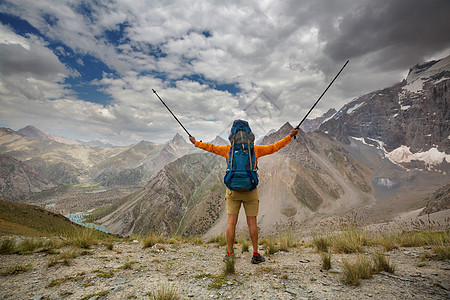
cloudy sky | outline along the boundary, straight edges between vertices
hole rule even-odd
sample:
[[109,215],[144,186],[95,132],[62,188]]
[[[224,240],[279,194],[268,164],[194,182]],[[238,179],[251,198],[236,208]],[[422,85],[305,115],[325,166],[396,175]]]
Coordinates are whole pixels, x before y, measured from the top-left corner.
[[350,63],[310,116],[315,117],[332,108],[338,109],[356,97],[375,90],[393,85],[405,78],[410,67],[422,62],[450,55],[450,0],[372,0],[212,1],[208,0],[188,1],[117,0],[113,1],[45,0],[1,0],[0,5],[0,126],[17,130],[30,124],[53,134],[84,140],[98,140],[118,145],[127,145],[143,139],[158,142],[168,141],[177,133],[187,136],[151,90],[156,91],[196,139],[211,140],[218,134],[224,135],[235,118],[247,119],[258,136],[289,122],[295,127],[346,61]]

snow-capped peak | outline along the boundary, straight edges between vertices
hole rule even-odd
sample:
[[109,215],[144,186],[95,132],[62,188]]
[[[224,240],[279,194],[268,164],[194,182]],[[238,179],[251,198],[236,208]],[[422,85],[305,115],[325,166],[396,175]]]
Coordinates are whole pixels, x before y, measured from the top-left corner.
[[445,71],[450,71],[450,55],[438,61],[434,61],[421,65],[417,65],[411,69],[406,79],[407,84],[402,88],[405,90],[414,93],[421,91],[425,82],[432,80],[436,81],[435,83],[445,80],[450,79],[450,77],[444,75],[438,78],[431,78]]

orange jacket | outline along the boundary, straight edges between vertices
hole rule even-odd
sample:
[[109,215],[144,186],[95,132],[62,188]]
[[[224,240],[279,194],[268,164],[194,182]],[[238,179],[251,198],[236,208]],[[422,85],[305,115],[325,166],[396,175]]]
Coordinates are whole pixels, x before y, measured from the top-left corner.
[[[281,140],[273,144],[269,145],[254,145],[256,163],[258,158],[267,155],[271,154],[279,150],[291,142],[291,138],[290,134]],[[195,146],[209,152],[222,156],[226,158],[228,163],[228,156],[231,145],[213,145],[213,144],[196,141]]]

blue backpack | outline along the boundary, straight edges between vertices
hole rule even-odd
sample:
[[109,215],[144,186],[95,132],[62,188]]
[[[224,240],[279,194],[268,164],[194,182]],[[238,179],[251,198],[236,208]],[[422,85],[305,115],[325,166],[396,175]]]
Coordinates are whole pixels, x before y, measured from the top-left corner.
[[227,169],[224,179],[224,182],[229,189],[242,192],[254,190],[258,184],[258,180],[257,169],[255,165],[254,136],[247,122],[242,120],[234,121],[229,139],[231,143],[228,162]]

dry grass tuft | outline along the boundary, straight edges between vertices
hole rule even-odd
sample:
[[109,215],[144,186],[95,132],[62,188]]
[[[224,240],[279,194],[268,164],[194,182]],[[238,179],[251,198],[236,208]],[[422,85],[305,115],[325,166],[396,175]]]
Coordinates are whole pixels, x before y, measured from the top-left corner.
[[294,231],[289,230],[282,233],[279,233],[277,237],[277,242],[279,246],[279,251],[289,251],[289,248],[293,248],[297,246],[299,244],[298,243],[295,239],[293,232]]
[[222,272],[223,276],[226,276],[231,274],[235,274],[235,256],[233,255],[229,256],[228,256],[223,267]]
[[372,257],[374,263],[373,267],[374,273],[378,273],[382,271],[393,273],[395,272],[395,265],[390,262],[386,257],[384,253],[380,252],[375,252]]
[[369,240],[365,229],[353,226],[351,226],[346,229],[341,232],[341,233],[331,236],[330,240],[333,247],[338,253],[362,253],[364,250],[364,246],[367,245]]
[[318,252],[328,252],[328,248],[331,244],[330,239],[326,236],[320,236],[314,235],[313,238],[313,244],[316,248]]
[[177,295],[177,289],[174,287],[166,284],[162,284],[164,285],[159,286],[159,288],[147,294],[147,296],[149,296],[151,300],[177,300],[181,298]]
[[84,227],[83,228],[77,229],[75,228],[74,232],[68,233],[66,236],[67,239],[66,244],[70,245],[74,245],[79,247],[81,248],[88,249],[92,246],[98,244],[98,243],[100,239],[99,232],[96,230],[90,228]]
[[321,252],[322,264],[322,268],[323,270],[327,270],[331,269],[331,252]]
[[240,241],[239,239],[239,243],[241,246],[241,251],[242,253],[246,252],[250,252],[249,251],[250,242],[249,241],[245,239],[241,239]]
[[358,255],[355,263],[351,263],[346,260],[343,261],[343,275],[342,282],[347,285],[353,286],[357,286],[360,284],[359,279],[367,279],[371,278],[373,271],[372,265],[368,259],[363,255]]
[[211,237],[207,242],[208,244],[212,243],[216,243],[219,246],[223,246],[227,245],[227,243],[226,238],[224,233],[221,233],[215,237]]
[[16,265],[8,267],[7,267],[1,271],[0,275],[3,276],[7,276],[14,275],[25,272],[31,269],[32,269],[33,266],[31,264],[23,265],[16,264]]
[[9,238],[5,238],[7,239],[2,240],[0,244],[0,254],[11,254],[16,252],[16,245],[14,240]]
[[163,244],[168,243],[167,239],[163,236],[159,234],[151,233],[149,233],[145,238],[143,244],[143,248],[147,248],[152,247],[157,244],[159,243]]
[[198,236],[193,237],[190,241],[193,245],[198,245],[196,246],[202,245],[204,244],[204,240],[200,237]]

